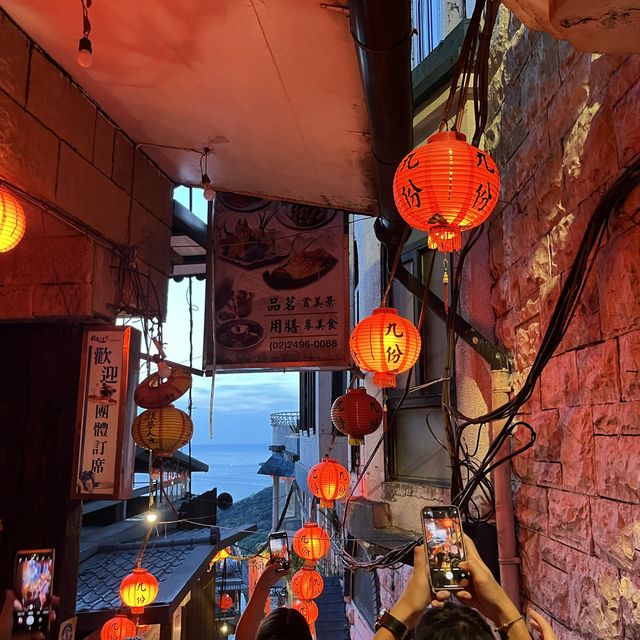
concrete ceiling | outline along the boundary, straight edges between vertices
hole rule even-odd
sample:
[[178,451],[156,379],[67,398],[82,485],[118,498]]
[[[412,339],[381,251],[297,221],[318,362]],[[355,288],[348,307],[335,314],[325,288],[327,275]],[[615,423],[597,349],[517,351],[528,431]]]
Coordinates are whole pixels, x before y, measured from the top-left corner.
[[213,148],[207,169],[215,189],[365,212],[376,212],[376,196],[368,126],[357,62],[346,13],[325,8],[315,0],[94,0],[90,12],[94,63],[91,69],[80,68],[76,61],[78,39],[82,34],[81,0],[2,0],[2,8],[87,91],[90,96],[138,143],[153,143],[141,148],[178,184],[200,183],[199,154],[154,146]]

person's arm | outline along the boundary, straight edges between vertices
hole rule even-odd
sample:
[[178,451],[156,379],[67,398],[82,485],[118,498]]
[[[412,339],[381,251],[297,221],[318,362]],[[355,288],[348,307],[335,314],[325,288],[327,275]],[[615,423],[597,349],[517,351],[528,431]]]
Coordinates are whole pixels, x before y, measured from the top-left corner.
[[282,568],[281,563],[276,563],[267,565],[257,582],[253,593],[240,619],[236,628],[236,640],[255,640],[264,612],[265,604],[271,588],[275,584],[288,573],[288,570]]
[[[37,632],[31,633],[22,633],[17,635],[13,635],[13,615],[15,596],[11,590],[7,590],[5,596],[5,600],[0,610],[0,640],[11,640],[12,637],[15,640],[21,639],[26,640],[44,640],[45,634]],[[56,617],[54,607],[59,604],[59,597],[53,596],[49,615],[50,619],[50,624],[54,624]]]

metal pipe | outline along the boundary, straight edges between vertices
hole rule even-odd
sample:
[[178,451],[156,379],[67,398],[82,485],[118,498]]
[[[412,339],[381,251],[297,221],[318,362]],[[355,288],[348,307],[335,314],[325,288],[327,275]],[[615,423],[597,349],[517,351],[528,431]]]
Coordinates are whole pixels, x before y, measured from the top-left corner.
[[[515,533],[515,525],[511,484],[511,463],[507,461],[499,466],[492,472],[495,501],[495,510],[501,585],[515,604],[519,607],[520,601],[519,569],[520,559],[517,555],[517,543]],[[509,372],[505,370],[491,370],[491,389],[492,409],[501,406],[508,402],[511,389],[509,381]],[[504,425],[504,420],[491,422],[490,427],[490,437],[493,442],[495,434],[499,433]],[[509,440],[505,444],[495,458],[499,459],[508,454]]]

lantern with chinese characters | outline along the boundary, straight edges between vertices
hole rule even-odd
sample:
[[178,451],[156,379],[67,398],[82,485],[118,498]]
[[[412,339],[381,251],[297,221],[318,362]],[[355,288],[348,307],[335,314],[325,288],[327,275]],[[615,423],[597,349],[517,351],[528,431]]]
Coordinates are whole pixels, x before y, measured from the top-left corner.
[[218,607],[223,611],[230,609],[233,605],[233,601],[232,597],[228,594],[224,593],[219,597],[218,602]]
[[316,604],[313,600],[306,600],[296,599],[292,604],[292,608],[298,611],[303,615],[310,627],[314,624],[318,617],[318,608]]
[[151,604],[157,597],[159,586],[157,580],[150,572],[143,568],[136,567],[131,574],[127,575],[123,580],[120,586],[120,595],[121,599],[126,606],[130,607],[133,614],[142,614],[145,607]]
[[103,626],[100,633],[101,640],[123,640],[137,636],[136,635],[136,624],[124,614],[116,614],[116,616],[107,621]]
[[461,248],[461,231],[478,226],[488,217],[496,205],[499,196],[500,182],[497,166],[487,153],[467,143],[464,134],[452,131],[444,131],[433,134],[424,145],[413,150],[402,160],[395,173],[393,187],[394,200],[399,213],[410,226],[429,233],[429,247],[444,251],[454,251]]
[[329,549],[330,541],[327,532],[316,523],[311,521],[304,524],[302,528],[298,530],[294,536],[293,543],[294,552],[308,564],[312,563],[325,556]]
[[359,445],[364,443],[364,436],[371,434],[380,426],[383,413],[380,403],[363,388],[349,388],[347,393],[337,398],[332,405],[331,412],[332,422],[339,431],[349,436],[349,445]]
[[291,581],[291,588],[294,596],[302,600],[311,600],[318,597],[323,592],[324,582],[322,576],[315,570],[309,567],[305,567],[295,573]]
[[350,484],[349,473],[345,467],[336,461],[327,456],[320,462],[312,467],[308,473],[307,482],[311,493],[319,499],[321,508],[332,508],[335,501],[343,497],[348,491]]
[[4,189],[0,188],[0,252],[7,252],[15,248],[22,239],[26,229],[26,217],[23,208],[16,198]]
[[417,329],[410,321],[399,315],[396,309],[382,307],[374,310],[373,314],[357,324],[350,337],[350,350],[356,365],[363,370],[374,373],[373,383],[381,387],[396,387],[396,376],[410,369],[418,359],[421,347],[421,339]]
[[136,417],[131,428],[133,440],[141,447],[150,450],[154,455],[160,457],[169,457],[177,450],[189,442],[193,433],[193,424],[189,416],[184,412],[172,406],[147,410]]

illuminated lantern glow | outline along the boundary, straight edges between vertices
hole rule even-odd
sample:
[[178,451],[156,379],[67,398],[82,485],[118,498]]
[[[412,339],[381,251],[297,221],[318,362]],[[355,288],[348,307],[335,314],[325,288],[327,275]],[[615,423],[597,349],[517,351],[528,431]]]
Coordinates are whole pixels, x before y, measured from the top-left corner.
[[218,606],[223,612],[229,609],[234,605],[233,600],[230,595],[225,593],[220,596],[218,600]]
[[470,229],[479,225],[488,217],[497,204],[500,188],[499,172],[493,159],[485,152],[467,143],[465,135],[451,130],[432,134],[424,145],[413,150],[402,160],[395,173],[393,184],[394,201],[401,216],[412,227],[429,233],[429,247],[444,251],[454,251],[461,249],[461,231]]
[[22,239],[26,230],[26,217],[23,208],[16,198],[7,191],[0,188],[0,253],[9,251],[15,248]]
[[368,394],[364,388],[349,388],[346,394],[338,397],[334,402],[331,409],[331,418],[334,425],[339,431],[349,436],[349,445],[359,445],[364,443],[364,437],[376,431],[381,424],[383,412],[380,403],[372,396]]
[[326,555],[329,549],[330,543],[329,537],[326,531],[315,522],[307,522],[295,533],[293,541],[293,547],[296,554],[308,563],[313,563]]
[[381,307],[374,310],[372,314],[357,324],[350,337],[350,350],[356,365],[365,371],[374,373],[373,382],[381,388],[396,387],[396,376],[410,369],[418,359],[421,347],[421,339],[418,331],[412,323],[398,314],[397,309]]
[[121,614],[116,614],[116,616],[107,621],[103,626],[100,633],[101,640],[124,640],[127,638],[135,637],[137,632],[135,623],[125,615]]
[[231,556],[230,549],[229,547],[222,549],[215,554],[213,558],[212,562],[216,562],[224,560],[230,557]]
[[311,600],[296,599],[292,604],[292,608],[297,610],[303,615],[310,627],[314,624],[318,617],[318,608],[315,602]]
[[150,409],[137,416],[133,422],[131,431],[134,441],[141,447],[152,451],[155,456],[162,457],[170,457],[175,451],[188,443],[193,435],[193,424],[189,416],[184,412],[171,406],[155,409]]
[[309,472],[307,478],[308,486],[312,494],[320,499],[320,507],[325,508],[332,508],[335,501],[345,496],[350,486],[350,479],[348,470],[342,465],[329,457],[325,457],[322,461],[312,467]]
[[136,567],[133,572],[125,577],[120,586],[120,597],[122,601],[126,606],[130,607],[133,614],[142,614],[144,611],[144,607],[149,606],[157,597],[159,586],[157,580],[149,571],[143,568]]
[[314,569],[305,567],[294,574],[291,581],[291,588],[294,596],[302,600],[311,600],[316,598],[323,592],[324,582],[322,576]]

